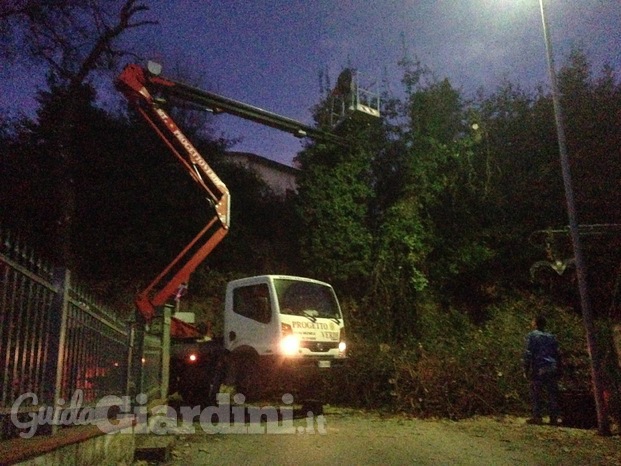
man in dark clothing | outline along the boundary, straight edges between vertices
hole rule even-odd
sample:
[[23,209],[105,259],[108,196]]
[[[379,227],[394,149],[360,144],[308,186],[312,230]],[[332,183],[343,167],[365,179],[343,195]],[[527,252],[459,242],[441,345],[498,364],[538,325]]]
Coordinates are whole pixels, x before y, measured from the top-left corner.
[[554,335],[545,331],[546,321],[545,317],[539,316],[533,320],[533,330],[526,336],[526,346],[524,354],[524,375],[530,382],[530,388],[532,403],[532,417],[528,422],[534,424],[542,424],[543,402],[543,392],[547,392],[548,400],[548,411],[551,425],[557,425],[559,416],[558,393],[558,383],[561,367],[561,360],[558,343]]

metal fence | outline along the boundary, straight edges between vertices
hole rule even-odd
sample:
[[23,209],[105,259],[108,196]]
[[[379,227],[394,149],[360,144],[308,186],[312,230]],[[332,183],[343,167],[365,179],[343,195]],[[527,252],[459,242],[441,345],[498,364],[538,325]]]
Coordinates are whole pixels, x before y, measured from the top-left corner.
[[[18,411],[20,416],[26,416],[45,407],[53,407],[55,417],[65,409],[82,409],[100,402],[104,396],[156,392],[161,383],[161,338],[149,334],[145,345],[143,327],[139,324],[122,321],[110,310],[100,304],[77,285],[68,270],[56,268],[40,258],[16,237],[0,229],[0,415],[1,419],[0,440],[15,436],[18,432],[10,414]],[[48,420],[37,433],[53,433],[59,424]]]

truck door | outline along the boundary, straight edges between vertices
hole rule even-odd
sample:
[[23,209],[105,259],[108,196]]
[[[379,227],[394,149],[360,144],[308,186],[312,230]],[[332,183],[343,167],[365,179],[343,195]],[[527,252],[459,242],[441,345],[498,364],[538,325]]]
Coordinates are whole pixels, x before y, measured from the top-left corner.
[[232,299],[232,308],[227,305],[227,309],[233,309],[227,314],[228,322],[225,337],[227,341],[227,347],[231,350],[243,347],[255,348],[260,355],[273,354],[273,349],[280,336],[278,318],[275,312],[274,299],[270,292],[270,288],[267,283],[257,283],[236,287],[226,299]]

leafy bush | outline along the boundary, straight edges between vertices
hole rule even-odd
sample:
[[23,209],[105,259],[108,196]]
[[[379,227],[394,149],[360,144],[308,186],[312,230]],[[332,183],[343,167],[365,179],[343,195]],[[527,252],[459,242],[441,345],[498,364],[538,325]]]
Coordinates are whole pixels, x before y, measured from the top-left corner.
[[371,407],[382,407],[423,417],[434,416],[458,419],[480,414],[525,413],[529,410],[528,385],[522,374],[522,359],[525,338],[534,314],[542,312],[548,316],[549,330],[557,335],[563,352],[569,356],[567,382],[571,382],[573,388],[588,390],[590,382],[588,357],[581,320],[574,312],[554,306],[535,296],[524,296],[511,299],[486,310],[488,318],[484,324],[474,325],[464,314],[452,309],[446,310],[429,303],[419,309],[419,338],[395,346],[354,337],[347,368],[333,380],[330,390],[332,400],[356,406]]
[[392,404],[390,380],[394,371],[394,363],[392,353],[389,346],[384,344],[362,339],[356,336],[348,338],[348,358],[346,366],[342,370],[332,371],[328,376],[326,394],[327,400],[332,403],[344,404],[355,407],[374,408],[390,408]]

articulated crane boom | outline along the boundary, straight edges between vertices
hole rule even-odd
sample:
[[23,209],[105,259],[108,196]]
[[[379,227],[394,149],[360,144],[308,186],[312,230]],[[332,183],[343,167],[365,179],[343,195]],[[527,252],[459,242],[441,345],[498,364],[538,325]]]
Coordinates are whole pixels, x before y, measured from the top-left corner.
[[213,218],[177,256],[136,298],[136,304],[139,311],[148,322],[153,317],[156,308],[164,304],[175,295],[182,285],[188,282],[190,275],[196,268],[212,251],[228,232],[230,219],[230,195],[228,189],[182,132],[167,112],[160,107],[153,95],[163,89],[174,88],[176,83],[151,74],[138,65],[128,65],[117,79],[117,87],[155,131],[194,180],[207,192],[215,210]]
[[[158,308],[166,303],[189,279],[190,275],[226,235],[229,229],[230,215],[230,197],[228,189],[182,132],[170,116],[159,104],[162,100],[179,101],[218,113],[227,113],[293,134],[297,137],[307,137],[342,144],[344,140],[335,135],[259,108],[205,91],[159,76],[160,66],[150,62],[147,70],[136,64],[129,64],[118,77],[116,86],[156,132],[194,180],[206,191],[215,211],[212,219],[146,289],[139,293],[136,299],[137,308],[146,321],[150,321]],[[379,115],[379,110],[373,112],[362,110],[375,117]],[[179,332],[182,324],[177,324]]]

